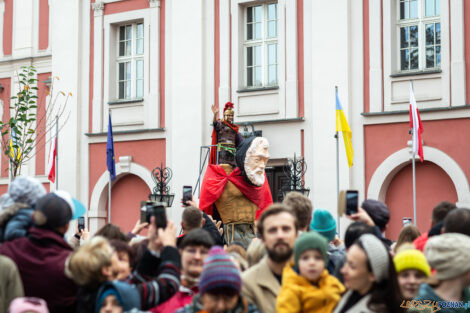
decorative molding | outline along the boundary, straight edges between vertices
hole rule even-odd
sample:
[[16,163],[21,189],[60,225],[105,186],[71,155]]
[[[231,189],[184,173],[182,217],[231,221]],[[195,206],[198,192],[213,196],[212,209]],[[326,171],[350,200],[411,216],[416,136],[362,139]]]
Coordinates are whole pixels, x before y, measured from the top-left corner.
[[[367,194],[367,197],[371,199],[377,199],[381,201],[385,201],[386,193],[391,182],[397,173],[411,162],[410,150],[409,146],[400,150],[392,154],[377,167],[369,183]],[[424,160],[432,162],[441,168],[451,179],[455,187],[458,199],[458,203],[461,205],[465,205],[470,203],[470,186],[468,181],[464,172],[457,162],[446,153],[433,147],[423,146]]]
[[157,7],[159,8],[161,4],[160,2],[162,1],[159,0],[149,0],[150,7],[153,8]]
[[104,11],[105,3],[101,1],[93,3],[92,2],[91,6],[94,12],[94,16],[98,16],[103,15]]
[[122,172],[124,173],[128,173],[130,171],[130,167],[132,160],[132,156],[122,156],[120,157],[119,158],[119,163],[118,163]]

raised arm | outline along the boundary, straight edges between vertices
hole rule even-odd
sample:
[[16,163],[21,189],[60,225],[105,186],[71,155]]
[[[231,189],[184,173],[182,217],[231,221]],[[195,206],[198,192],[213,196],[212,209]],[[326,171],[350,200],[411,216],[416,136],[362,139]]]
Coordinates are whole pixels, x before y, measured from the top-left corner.
[[213,123],[216,123],[218,119],[219,108],[218,108],[215,104],[211,106],[211,109],[214,115],[213,116]]

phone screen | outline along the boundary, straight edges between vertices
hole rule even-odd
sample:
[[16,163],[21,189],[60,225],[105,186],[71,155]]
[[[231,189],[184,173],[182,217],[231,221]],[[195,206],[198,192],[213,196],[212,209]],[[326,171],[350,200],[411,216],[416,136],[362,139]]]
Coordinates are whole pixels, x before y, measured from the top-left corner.
[[347,215],[351,215],[357,213],[358,211],[358,191],[350,190],[349,189],[346,193],[346,213]]
[[183,186],[183,204],[186,205],[187,205],[187,201],[193,200],[192,199],[192,186]]
[[79,217],[78,220],[78,230],[80,231],[84,229],[85,227],[85,221],[84,217]]

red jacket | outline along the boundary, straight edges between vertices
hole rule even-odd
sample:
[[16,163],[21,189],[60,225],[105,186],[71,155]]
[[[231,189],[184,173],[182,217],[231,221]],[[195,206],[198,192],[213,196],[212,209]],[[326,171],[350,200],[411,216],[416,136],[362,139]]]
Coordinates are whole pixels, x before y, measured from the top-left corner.
[[23,284],[26,297],[38,297],[43,299],[47,302],[50,312],[58,313],[75,312],[76,293],[78,289],[71,279],[66,276],[64,271],[66,260],[72,251],[72,249],[61,235],[51,230],[33,227],[29,231],[29,235],[12,241],[6,242],[0,246],[0,253],[9,257],[15,262],[19,270]]
[[413,241],[413,243],[416,249],[421,250],[419,251],[424,252],[424,249],[426,244],[428,240],[428,232],[426,232],[422,234],[417,238]]
[[185,287],[181,285],[179,291],[171,298],[165,302],[150,310],[150,312],[157,313],[164,313],[175,312],[177,309],[182,308],[188,304],[190,304],[192,300],[194,295],[198,293],[198,287],[196,286],[190,289]]

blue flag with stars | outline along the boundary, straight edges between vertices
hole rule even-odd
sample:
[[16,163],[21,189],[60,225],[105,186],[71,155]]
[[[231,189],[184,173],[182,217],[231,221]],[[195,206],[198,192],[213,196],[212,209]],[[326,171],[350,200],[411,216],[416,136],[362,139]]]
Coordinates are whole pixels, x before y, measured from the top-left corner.
[[107,167],[112,181],[116,179],[115,163],[114,148],[113,135],[111,119],[111,115],[109,114],[108,132],[107,139]]

